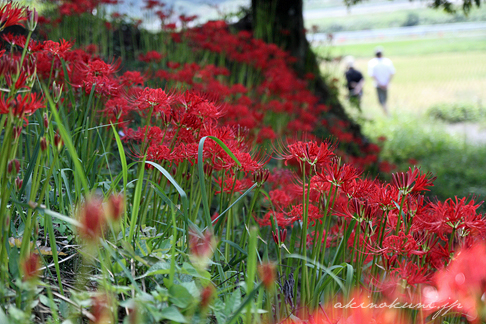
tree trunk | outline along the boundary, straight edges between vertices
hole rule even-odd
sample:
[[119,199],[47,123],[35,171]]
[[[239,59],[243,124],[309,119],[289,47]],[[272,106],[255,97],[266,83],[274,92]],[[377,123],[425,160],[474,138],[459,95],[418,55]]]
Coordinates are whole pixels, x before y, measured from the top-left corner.
[[290,52],[298,60],[295,64],[295,70],[300,77],[303,77],[306,73],[311,72],[316,76],[315,83],[315,92],[321,99],[321,101],[331,107],[331,113],[336,118],[348,122],[350,126],[349,129],[355,136],[366,141],[360,130],[360,126],[350,120],[330,85],[326,84],[320,76],[319,69],[319,64],[316,56],[311,49],[305,35],[303,13],[303,0],[252,0],[251,16],[250,20],[255,37],[260,38],[268,42],[275,43],[281,46]]

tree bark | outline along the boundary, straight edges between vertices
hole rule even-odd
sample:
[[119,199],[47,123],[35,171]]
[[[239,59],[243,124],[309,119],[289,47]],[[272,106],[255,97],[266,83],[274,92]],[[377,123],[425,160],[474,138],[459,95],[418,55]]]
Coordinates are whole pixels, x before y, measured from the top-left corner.
[[319,63],[315,54],[311,49],[305,34],[303,14],[303,0],[252,0],[251,5],[251,17],[246,22],[246,26],[250,22],[255,36],[269,42],[278,44],[290,52],[297,60],[294,67],[298,75],[302,77],[309,72],[313,73],[316,77],[314,86],[314,90],[321,100],[321,102],[327,104],[331,108],[330,112],[336,118],[345,121],[350,125],[349,130],[356,136],[367,142],[361,132],[359,125],[354,122],[349,118],[340,102],[332,89],[332,85],[327,85],[320,76]]

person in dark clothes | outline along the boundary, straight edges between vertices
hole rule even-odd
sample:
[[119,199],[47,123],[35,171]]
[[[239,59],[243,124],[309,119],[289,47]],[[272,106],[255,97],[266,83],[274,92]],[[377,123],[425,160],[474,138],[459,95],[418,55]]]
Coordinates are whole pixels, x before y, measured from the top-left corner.
[[361,72],[354,68],[354,60],[351,56],[346,59],[346,69],[345,76],[347,81],[347,85],[349,92],[348,98],[352,104],[360,108],[361,99],[363,92],[364,78]]

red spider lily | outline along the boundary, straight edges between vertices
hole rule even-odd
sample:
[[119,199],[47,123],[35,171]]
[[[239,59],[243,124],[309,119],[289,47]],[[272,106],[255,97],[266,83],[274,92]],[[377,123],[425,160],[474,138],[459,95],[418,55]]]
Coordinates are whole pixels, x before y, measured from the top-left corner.
[[281,208],[285,208],[289,206],[290,204],[294,203],[296,199],[295,199],[289,195],[288,195],[287,191],[279,189],[276,189],[269,192],[269,195],[273,204]]
[[292,159],[296,159],[300,162],[307,163],[312,166],[316,165],[322,167],[327,163],[331,162],[331,157],[335,155],[332,151],[334,147],[333,143],[328,142],[324,142],[320,144],[312,141],[310,142],[304,142],[298,141],[288,145],[286,151],[281,153],[281,158],[285,159],[287,166],[288,161]]
[[272,217],[276,220],[279,227],[283,227],[292,226],[293,224],[298,218],[292,217],[283,213],[270,211],[266,213],[263,217],[264,218],[254,218],[261,227],[267,226],[271,226],[271,222],[270,218]]
[[281,229],[280,232],[278,232],[276,233],[272,231],[272,236],[275,243],[275,244],[279,245],[285,241],[287,234],[287,229]]
[[96,243],[97,240],[103,233],[106,221],[106,215],[102,205],[102,200],[98,198],[94,197],[88,197],[84,203],[79,209],[78,214],[78,219],[82,226],[77,230],[82,238],[91,243]]
[[212,119],[217,119],[223,115],[224,113],[223,107],[217,105],[206,95],[201,95],[192,91],[186,91],[183,97],[181,95],[180,101],[186,108],[187,112],[193,115],[198,117],[203,120],[207,118]]
[[13,80],[13,78],[11,78],[15,75],[9,74],[5,75],[5,79],[6,85],[10,88],[14,87],[13,88],[17,90],[19,90],[25,88],[31,89],[33,85],[35,80],[36,75],[35,71],[35,69],[33,73],[30,66],[25,66],[27,67],[22,68],[14,85]]
[[420,170],[414,167],[414,169],[409,168],[408,172],[399,172],[392,174],[392,184],[399,189],[402,195],[406,195],[411,192],[416,192],[426,190],[428,190],[427,187],[433,186],[433,182],[437,177],[432,177],[431,173],[424,174],[420,174]]
[[410,302],[415,299],[414,298],[417,288],[422,284],[426,284],[430,283],[431,274],[427,267],[421,267],[413,262],[405,260],[398,263],[388,272],[387,280],[383,282],[378,279],[372,279],[377,289],[387,296],[391,297],[392,299],[397,298],[404,298]]
[[23,97],[19,93],[16,98],[9,97],[11,98],[6,97],[2,92],[0,99],[0,114],[6,114],[10,113],[19,118],[24,118],[33,114],[36,110],[40,108],[45,107],[45,100],[37,98],[37,94],[33,93],[27,94]]
[[[312,223],[317,221],[321,221],[322,216],[323,216],[321,211],[318,207],[311,204],[309,204],[307,213],[308,213],[308,217],[309,221],[308,226],[311,226]],[[290,216],[295,220],[302,220],[303,218],[304,212],[304,208],[302,204],[298,204],[300,205],[294,205],[289,213]]]
[[20,170],[20,162],[16,159],[12,160],[10,160],[7,165],[7,174],[14,176],[17,175]]
[[30,256],[25,259],[22,263],[22,267],[24,278],[23,276],[23,281],[33,281],[39,277],[40,273],[40,259],[38,255],[36,254],[30,254]]
[[91,89],[95,83],[95,93],[97,93],[104,97],[110,97],[119,95],[120,89],[121,87],[117,80],[112,77],[102,75],[98,76],[88,75],[83,82],[84,88],[87,95],[91,93]]
[[[447,236],[454,231],[461,229],[474,231],[477,233],[486,234],[486,221],[481,215],[477,215],[476,212],[481,203],[477,204],[471,199],[468,203],[466,197],[459,199],[456,196],[454,200],[450,198],[443,202],[438,201],[434,203],[432,201],[424,207],[424,211],[417,215],[414,220],[414,228],[419,228],[423,230],[428,230],[438,234],[442,239],[447,240]],[[465,232],[464,235],[468,235],[470,233]]]
[[112,76],[116,72],[117,72],[121,64],[121,60],[114,61],[110,64],[105,62],[100,59],[95,59],[85,63],[79,64],[78,67],[79,71],[83,73],[84,75],[93,77],[100,76],[104,76],[108,77]]
[[153,108],[154,112],[160,112],[166,115],[170,112],[170,105],[174,102],[175,96],[172,94],[167,94],[164,90],[160,89],[153,89],[147,87],[136,97],[134,103],[137,108],[141,110],[145,110],[151,107]]
[[15,3],[9,2],[3,5],[0,9],[0,31],[2,31],[9,26],[20,25],[22,21],[27,20],[27,18],[25,15],[25,7],[22,7]]
[[28,30],[32,32],[34,31],[37,26],[38,21],[39,17],[37,10],[35,8],[32,10],[28,8],[26,8],[26,15],[27,20],[26,25]]
[[126,71],[120,78],[121,82],[124,86],[141,85],[145,84],[145,77],[141,75],[141,73],[137,71]]
[[18,177],[15,180],[15,185],[18,191],[19,190],[20,190],[23,184],[23,180]]
[[70,50],[74,43],[74,41],[72,42],[67,41],[63,39],[62,38],[59,42],[55,42],[50,40],[45,41],[43,45],[44,45],[44,50],[56,56],[64,57],[65,53]]
[[317,176],[329,182],[338,187],[342,186],[345,182],[349,182],[355,180],[360,176],[362,172],[352,166],[348,164],[341,164],[339,160],[334,159],[332,162],[325,165],[325,171],[323,172],[317,173]]
[[251,187],[253,183],[252,183],[251,179],[245,178],[240,180],[236,179],[236,180],[230,177],[227,177],[224,182],[224,184],[222,183],[222,179],[216,179],[215,182],[219,184],[220,188],[223,190],[219,190],[214,193],[218,194],[222,192],[229,193],[241,193]]
[[425,297],[427,303],[433,303],[439,307],[445,304],[449,305],[456,300],[462,307],[454,307],[459,312],[466,315],[468,320],[478,322],[486,317],[486,306],[483,299],[486,293],[486,274],[484,270],[486,267],[486,245],[482,242],[470,248],[460,250],[448,267],[441,270],[434,275],[433,280],[437,288],[436,292]]
[[256,170],[254,174],[254,182],[261,186],[266,182],[270,174],[269,170],[267,169],[258,169],[260,170]]
[[161,54],[161,53],[154,51],[150,51],[145,54],[139,54],[138,60],[144,62],[148,63],[152,62],[152,61],[157,63],[160,62],[164,55]]

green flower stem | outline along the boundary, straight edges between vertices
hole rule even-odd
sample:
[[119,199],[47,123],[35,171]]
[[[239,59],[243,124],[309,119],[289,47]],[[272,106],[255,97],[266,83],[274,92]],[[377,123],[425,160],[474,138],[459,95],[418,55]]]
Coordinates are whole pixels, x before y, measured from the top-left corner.
[[[255,277],[256,276],[257,260],[256,253],[257,255],[257,248],[258,228],[250,228],[250,235],[248,249],[248,256],[246,283],[247,293],[249,293],[253,290]],[[247,306],[246,317],[245,323],[250,324],[254,323],[252,320],[252,314],[251,310],[254,302],[250,301]]]

